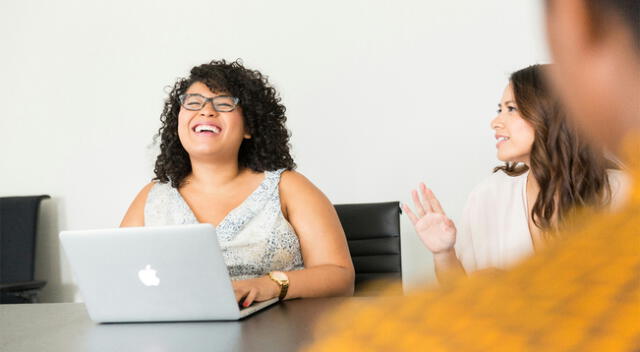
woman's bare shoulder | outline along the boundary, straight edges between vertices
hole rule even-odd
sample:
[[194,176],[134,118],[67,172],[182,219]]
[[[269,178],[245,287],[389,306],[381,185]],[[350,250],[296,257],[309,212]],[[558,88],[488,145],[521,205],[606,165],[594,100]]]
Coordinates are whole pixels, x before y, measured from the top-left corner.
[[154,186],[159,183],[152,181],[143,187],[139,192],[131,204],[124,217],[119,227],[144,226],[144,209],[149,193]]

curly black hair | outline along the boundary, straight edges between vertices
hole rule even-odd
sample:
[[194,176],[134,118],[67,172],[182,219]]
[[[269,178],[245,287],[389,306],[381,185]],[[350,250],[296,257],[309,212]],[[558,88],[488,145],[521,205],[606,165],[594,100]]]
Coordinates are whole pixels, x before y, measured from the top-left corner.
[[156,180],[162,182],[170,182],[173,187],[178,188],[183,185],[185,179],[192,171],[189,155],[183,147],[178,136],[178,115],[181,107],[179,98],[193,83],[200,82],[204,84],[213,92],[226,93],[239,98],[239,105],[242,109],[245,127],[252,138],[243,140],[239,150],[238,163],[240,168],[248,168],[257,172],[271,171],[284,168],[290,171],[296,167],[290,152],[289,138],[290,134],[285,125],[286,119],[285,113],[286,109],[276,91],[270,84],[267,77],[258,71],[245,68],[240,60],[228,62],[223,59],[193,67],[188,78],[178,79],[165,102],[160,119],[162,124],[155,138],[160,138],[160,153],[156,159],[154,171]]

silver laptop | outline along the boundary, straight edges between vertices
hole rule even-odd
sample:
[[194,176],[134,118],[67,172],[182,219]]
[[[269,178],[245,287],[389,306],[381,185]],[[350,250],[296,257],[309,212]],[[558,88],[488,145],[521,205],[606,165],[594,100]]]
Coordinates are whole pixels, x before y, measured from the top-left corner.
[[209,224],[156,227],[138,227],[77,231],[61,231],[60,238],[65,252],[69,260],[91,319],[96,322],[192,321],[200,320],[237,320],[277,302],[277,298],[267,301],[255,303],[249,307],[241,309],[236,301],[231,282],[213,226]]

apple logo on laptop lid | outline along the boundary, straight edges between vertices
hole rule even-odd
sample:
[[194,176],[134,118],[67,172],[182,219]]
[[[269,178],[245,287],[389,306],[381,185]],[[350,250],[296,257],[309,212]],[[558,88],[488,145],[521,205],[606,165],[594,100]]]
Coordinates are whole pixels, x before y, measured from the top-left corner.
[[146,267],[138,272],[138,276],[141,282],[146,286],[158,286],[160,281],[160,280],[156,275],[157,271],[153,269],[152,269],[150,264],[147,264]]

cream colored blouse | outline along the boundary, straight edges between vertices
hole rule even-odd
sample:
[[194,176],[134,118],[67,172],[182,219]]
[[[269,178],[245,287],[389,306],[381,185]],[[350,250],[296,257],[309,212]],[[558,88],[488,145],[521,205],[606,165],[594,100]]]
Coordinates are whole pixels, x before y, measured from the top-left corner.
[[[463,214],[462,226],[458,231],[455,247],[457,255],[467,273],[488,268],[506,269],[523,259],[533,254],[534,250],[531,236],[528,225],[526,183],[529,172],[513,177],[499,171],[494,173],[477,186],[469,196]],[[623,172],[616,170],[609,170],[609,178],[612,190],[612,201],[611,206],[615,208],[622,201],[621,199],[629,185],[629,181]]]

